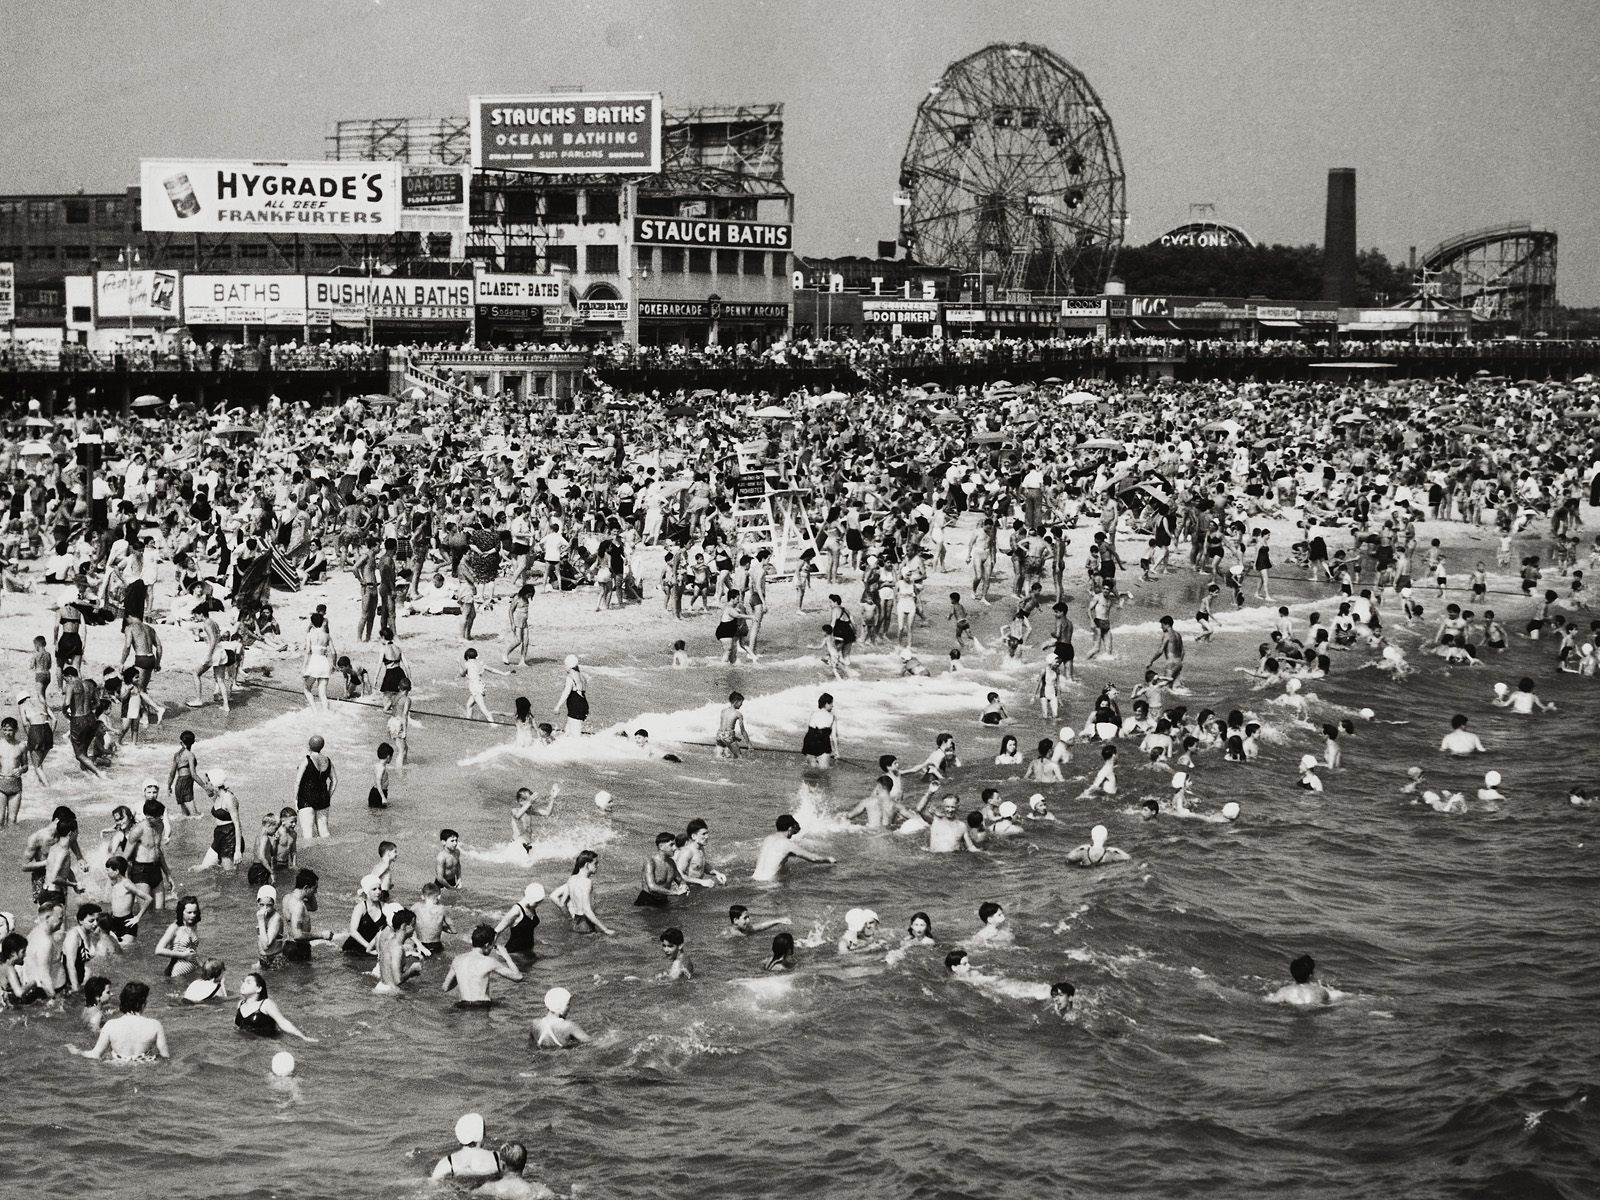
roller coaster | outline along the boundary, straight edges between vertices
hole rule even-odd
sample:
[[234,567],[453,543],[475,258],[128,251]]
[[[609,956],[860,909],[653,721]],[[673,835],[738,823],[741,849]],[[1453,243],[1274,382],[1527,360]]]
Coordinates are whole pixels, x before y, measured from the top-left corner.
[[1521,222],[1480,229],[1449,237],[1427,251],[1420,262],[1429,290],[1441,298],[1470,308],[1475,318],[1500,324],[1505,332],[1529,334],[1550,329],[1554,314],[1557,259],[1557,233]]

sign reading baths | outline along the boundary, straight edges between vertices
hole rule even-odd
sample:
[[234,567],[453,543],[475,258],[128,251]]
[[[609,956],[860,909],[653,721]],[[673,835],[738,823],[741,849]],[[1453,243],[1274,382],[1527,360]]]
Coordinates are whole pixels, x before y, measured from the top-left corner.
[[472,280],[447,280],[311,276],[306,279],[308,309],[314,314],[331,312],[334,316],[355,314],[377,320],[436,320],[469,321],[474,300],[474,288]]
[[473,96],[469,102],[472,165],[480,169],[561,174],[656,173],[661,169],[662,102],[659,94],[571,94],[519,96]]
[[141,228],[146,231],[197,233],[271,232],[361,235],[394,233],[400,229],[400,163],[390,162],[285,162],[141,160]]
[[636,217],[634,221],[634,242],[638,245],[655,245],[789,250],[792,245],[792,229],[791,225],[729,220],[708,220],[688,218]]

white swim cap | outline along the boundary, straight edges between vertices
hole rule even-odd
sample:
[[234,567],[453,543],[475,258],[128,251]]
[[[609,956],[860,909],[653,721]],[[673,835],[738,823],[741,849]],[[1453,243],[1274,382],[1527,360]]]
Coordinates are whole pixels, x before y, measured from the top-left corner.
[[1490,787],[1496,787],[1501,783],[1502,779],[1501,774],[1497,771],[1491,770],[1486,773],[1484,777],[1486,785]]
[[609,791],[603,790],[598,790],[594,797],[594,803],[596,807],[602,810],[608,809],[613,804],[613,799]]
[[287,1078],[294,1075],[296,1068],[296,1061],[291,1052],[285,1051],[276,1052],[271,1061],[271,1070],[274,1075],[281,1078]]
[[862,908],[855,908],[848,911],[844,917],[848,932],[857,933],[863,930],[868,923],[878,920],[878,916],[873,910]]
[[14,915],[9,912],[0,912],[0,938],[14,931],[16,923]]
[[160,785],[154,778],[146,777],[142,785],[143,789],[155,788],[158,792],[160,789]]
[[1230,821],[1237,819],[1241,812],[1240,805],[1236,802],[1230,801],[1224,805],[1221,811],[1224,818]]
[[1404,656],[1402,651],[1394,646],[1391,645],[1383,647],[1382,656],[1385,660],[1392,662],[1400,661]]
[[277,902],[277,894],[275,888],[270,884],[264,884],[259,887],[257,891],[256,898],[258,902],[265,901]]
[[1176,789],[1182,788],[1186,786],[1188,781],[1188,772],[1178,771],[1172,775],[1170,783],[1171,788]]
[[566,668],[571,669],[576,669],[579,665],[579,659],[577,655],[570,654],[565,657],[564,663]]
[[476,1144],[482,1141],[485,1131],[484,1121],[481,1115],[476,1113],[468,1113],[459,1118],[455,1126],[455,1135],[457,1139],[463,1146]]
[[1580,646],[1580,654],[1584,656],[1589,656],[1594,654],[1595,650],[1593,643],[1586,642]]
[[361,893],[374,892],[382,891],[382,882],[379,876],[370,874],[363,877],[358,884],[358,889]]
[[1108,829],[1103,825],[1097,825],[1091,829],[1091,841],[1095,844],[1103,844],[1106,840],[1108,836]]
[[1070,727],[1064,726],[1060,728],[1058,737],[1061,742],[1070,742],[1074,740],[1076,736],[1075,731]]
[[1373,709],[1364,707],[1360,711],[1358,715],[1367,720],[1372,720],[1375,716],[1375,712]]
[[1412,594],[1412,590],[1410,586],[1400,589],[1400,595],[1404,598],[1409,598]]
[[1493,689],[1496,695],[1504,696],[1508,691],[1508,685],[1503,682],[1496,682]]
[[1303,771],[1315,768],[1318,760],[1313,755],[1307,754],[1301,757],[1300,762],[1300,769]]
[[545,992],[544,1003],[547,1010],[558,1016],[564,1016],[568,1010],[572,999],[571,993],[563,987],[554,987]]
[[532,905],[542,902],[546,896],[545,888],[539,882],[532,882],[525,886],[522,903]]
[[1001,818],[1011,818],[1015,816],[1017,812],[1017,805],[1011,801],[1005,801],[1000,804],[998,808],[998,813]]
[[1302,685],[1300,679],[1290,679],[1286,685],[1286,692],[1289,694],[1294,694],[1300,691]]
[[[212,785],[219,788],[223,786],[226,782],[226,773],[224,769],[220,768],[211,768],[206,771],[207,778]],[[147,781],[148,786],[154,781]]]
[[21,704],[26,702],[31,699],[33,694],[29,691],[25,690],[20,690],[16,696],[16,703]]

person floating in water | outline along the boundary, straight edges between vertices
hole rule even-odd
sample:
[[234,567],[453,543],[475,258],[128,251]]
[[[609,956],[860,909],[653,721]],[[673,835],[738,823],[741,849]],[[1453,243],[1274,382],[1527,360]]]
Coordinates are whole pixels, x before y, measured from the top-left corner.
[[529,1039],[531,1044],[538,1048],[550,1048],[561,1049],[575,1045],[589,1043],[592,1039],[577,1023],[568,1017],[572,1000],[571,993],[564,987],[553,987],[546,992],[544,999],[546,1014],[536,1020]]
[[1069,863],[1086,868],[1130,861],[1130,856],[1122,849],[1106,845],[1109,832],[1104,825],[1095,825],[1091,831],[1091,839],[1090,843],[1080,845],[1069,852],[1066,859]]
[[1289,968],[1293,982],[1280,988],[1267,998],[1268,1002],[1286,1004],[1301,1008],[1311,1008],[1331,1005],[1338,997],[1338,993],[1315,981],[1314,977],[1316,965],[1312,955],[1304,954],[1290,961]]

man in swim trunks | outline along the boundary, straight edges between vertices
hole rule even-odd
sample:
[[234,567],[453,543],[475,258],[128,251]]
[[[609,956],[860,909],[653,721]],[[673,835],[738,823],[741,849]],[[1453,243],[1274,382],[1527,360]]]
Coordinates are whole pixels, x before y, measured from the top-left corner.
[[738,758],[740,749],[752,749],[741,710],[745,697],[739,691],[732,691],[729,696],[728,704],[720,714],[718,731],[715,738],[715,757],[722,759]]
[[141,691],[148,692],[153,674],[161,667],[162,646],[154,629],[137,616],[130,614],[124,618],[124,639],[123,658],[125,663],[131,656],[132,664],[139,672],[138,680]]
[[1182,671],[1184,663],[1184,646],[1182,636],[1175,630],[1173,618],[1169,615],[1165,615],[1160,619],[1161,643],[1159,648],[1149,661],[1147,668],[1154,667],[1158,660],[1163,661],[1165,670],[1160,671],[1175,685]]
[[667,907],[671,898],[689,892],[688,884],[684,882],[673,855],[676,844],[676,837],[669,832],[661,832],[656,836],[654,853],[643,863],[641,888],[633,906],[663,908]]
[[515,982],[525,978],[502,947],[498,949],[499,959],[495,958],[496,934],[493,926],[481,923],[474,927],[471,936],[472,949],[453,958],[441,990],[458,989],[457,1009],[486,1009],[491,1006],[490,979],[496,975]]
[[23,790],[23,778],[26,768],[27,747],[18,739],[18,722],[15,718],[7,717],[0,721],[0,827],[16,823],[19,815]]
[[100,726],[100,717],[107,706],[95,681],[80,678],[78,670],[70,665],[62,669],[62,684],[65,696],[61,711],[69,720],[69,743],[81,770],[99,778],[104,777],[89,757],[94,745]]
[[1457,713],[1451,720],[1451,732],[1445,735],[1440,744],[1440,750],[1458,756],[1463,756],[1476,753],[1486,753],[1486,748],[1477,735],[1466,729],[1469,721],[1466,715]]
[[373,990],[380,994],[398,995],[404,983],[422,973],[422,964],[419,960],[406,961],[404,953],[406,944],[416,932],[416,917],[410,909],[402,908],[389,915],[387,924],[378,931],[376,943],[377,951],[379,979]]
[[295,874],[295,887],[283,896],[281,907],[286,929],[282,956],[285,961],[303,963],[311,962],[311,948],[313,939],[332,940],[333,932],[330,928],[317,934],[312,931],[310,914],[316,911],[319,882],[316,872],[308,868],[301,868]]
[[128,877],[133,882],[147,886],[151,890],[156,910],[164,908],[167,889],[175,886],[164,853],[165,823],[164,819],[165,807],[159,800],[150,799],[143,802],[143,819],[128,831],[124,851],[129,863]]

